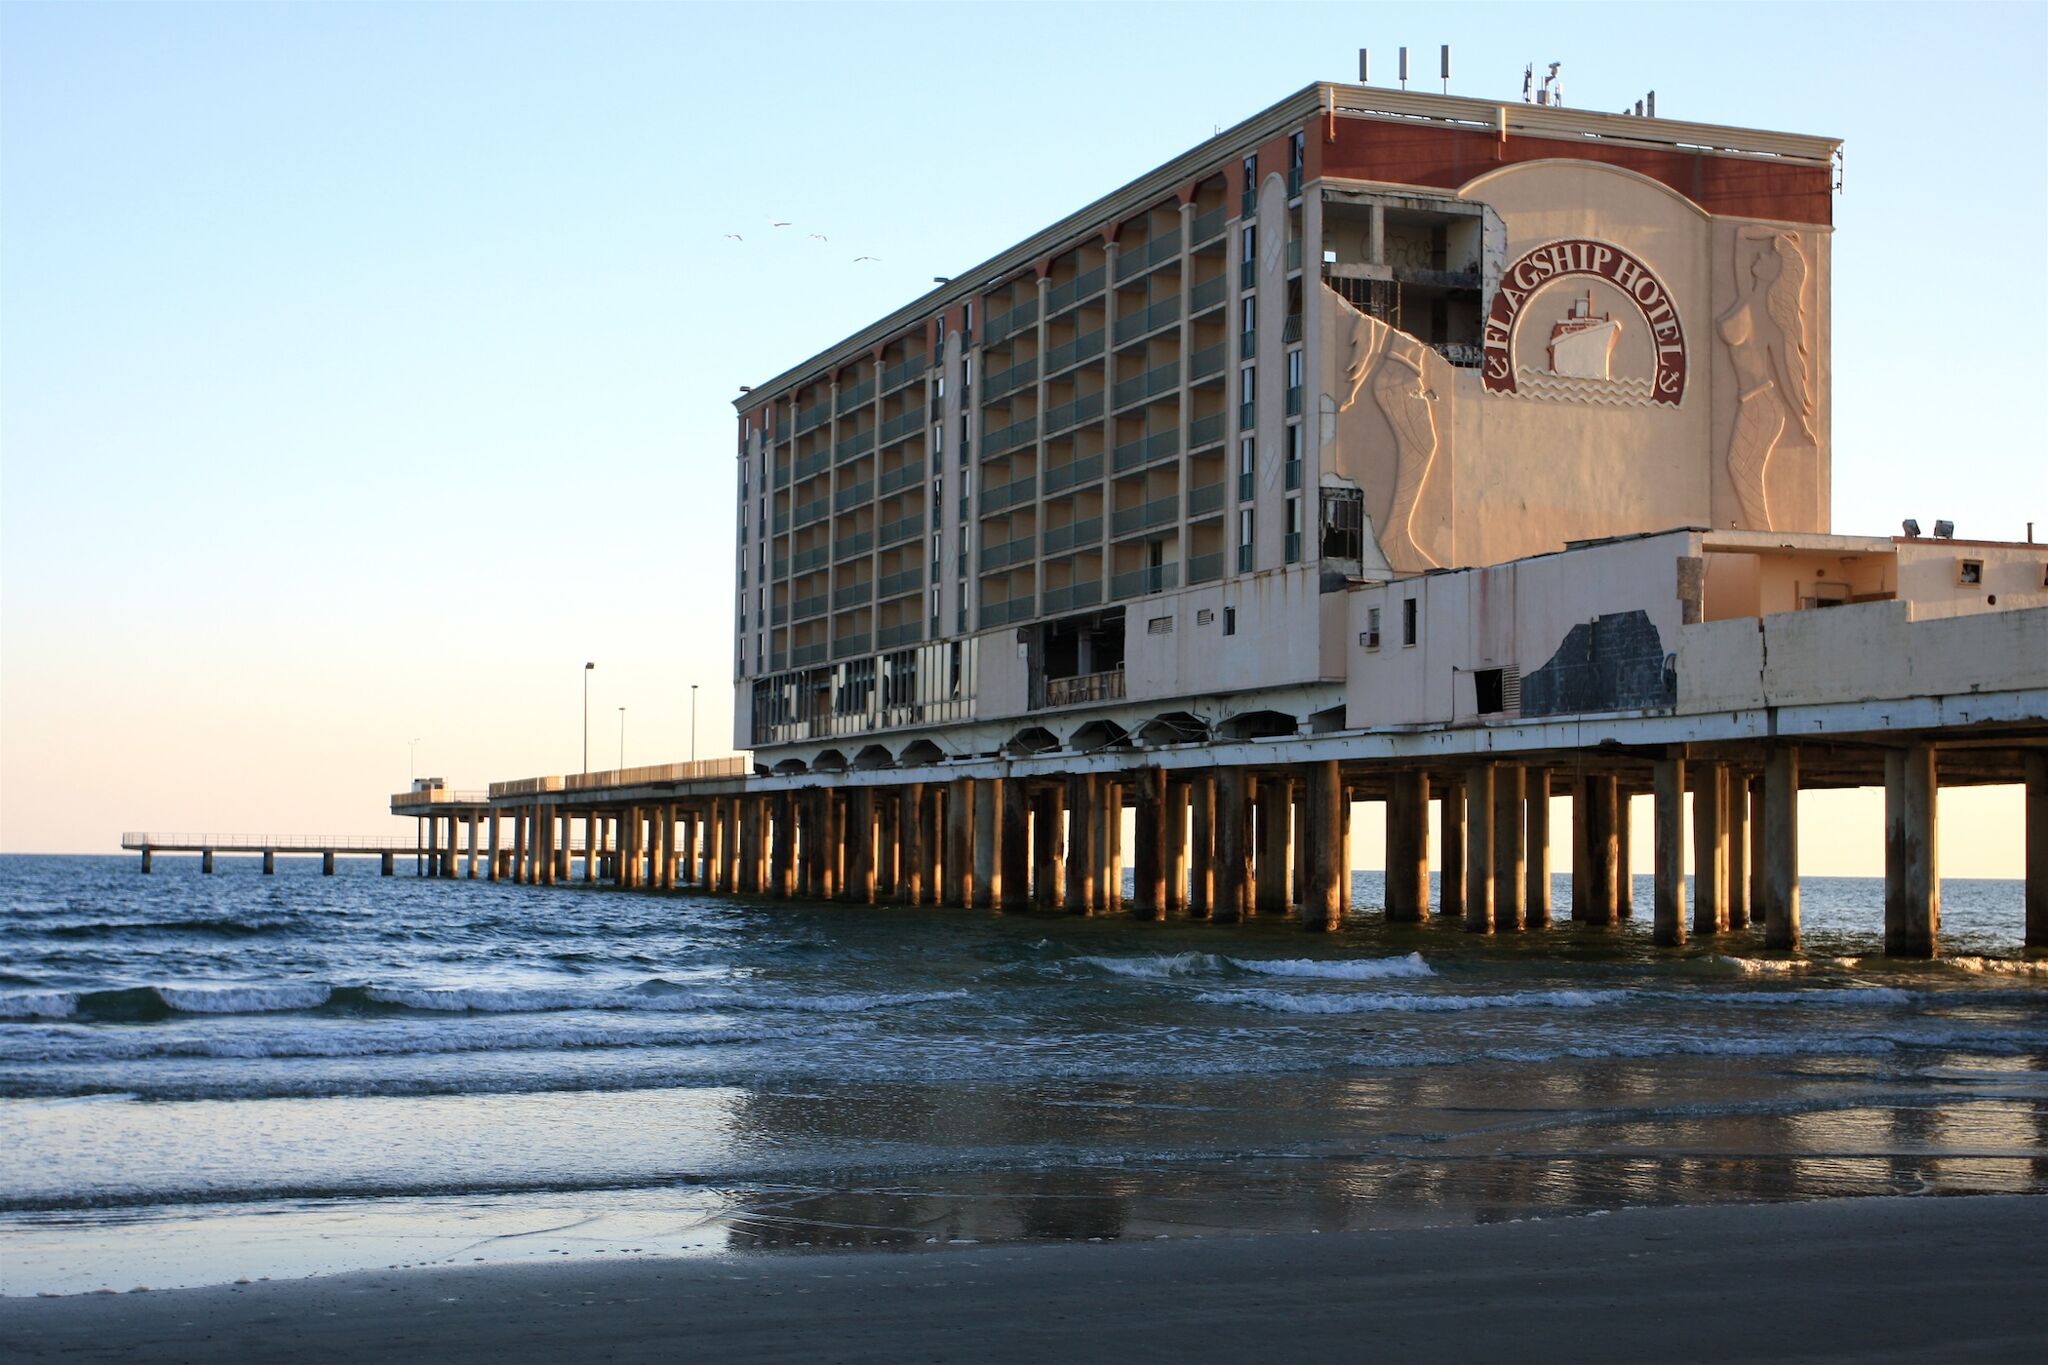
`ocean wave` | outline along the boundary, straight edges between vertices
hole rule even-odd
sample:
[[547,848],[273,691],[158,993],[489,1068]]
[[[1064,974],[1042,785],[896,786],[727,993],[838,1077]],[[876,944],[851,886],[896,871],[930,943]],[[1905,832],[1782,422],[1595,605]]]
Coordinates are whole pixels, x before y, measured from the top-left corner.
[[2048,961],[1990,958],[1978,956],[1939,958],[1939,965],[1966,973],[1986,975],[2048,976]]
[[1159,954],[1129,957],[1081,956],[1072,961],[1118,976],[1140,979],[1171,979],[1204,976],[1226,976],[1238,973],[1261,976],[1329,980],[1362,981],[1396,978],[1431,977],[1435,974],[1418,952],[1399,957],[1346,959],[1271,959],[1243,958],[1192,951],[1169,955]]
[[141,1061],[319,1059],[431,1057],[458,1054],[620,1049],[678,1048],[843,1038],[866,1030],[851,1023],[816,1025],[741,1023],[713,1019],[638,1028],[552,1021],[516,1027],[505,1020],[496,1026],[460,1030],[378,1027],[308,1027],[261,1034],[160,1035],[130,1031],[50,1038],[11,1049],[10,1061],[42,1065],[70,1066]]
[[151,934],[189,934],[225,937],[241,937],[290,932],[303,926],[296,919],[288,917],[242,919],[215,918],[120,921],[89,921],[42,926],[33,931],[49,938],[79,939]]
[[73,992],[45,992],[0,994],[0,1019],[24,1020],[29,1019],[57,1019],[70,1018],[77,1010],[77,996]]
[[961,998],[965,990],[849,993],[810,996],[687,986],[658,977],[627,986],[590,988],[447,986],[337,986],[315,981],[194,987],[146,986],[79,992],[37,992],[0,995],[0,1019],[99,1022],[160,1022],[176,1016],[242,1015],[323,1011],[413,1011],[436,1014],[500,1014],[619,1010],[677,1013],[717,1010],[776,1011],[824,1014],[850,1014]]
[[1525,1008],[1583,1009],[1610,1006],[1635,997],[1635,993],[1627,990],[1572,990],[1526,991],[1487,995],[1433,995],[1380,993],[1310,994],[1266,989],[1200,992],[1195,998],[1203,1003],[1254,1008],[1276,1012],[1300,1014],[1356,1014],[1386,1012],[1458,1012],[1474,1010]]
[[1239,970],[1258,975],[1310,979],[1361,981],[1397,978],[1432,977],[1436,975],[1418,951],[1402,957],[1342,960],[1302,959],[1227,959]]
[[1217,955],[1190,951],[1171,955],[1153,955],[1134,957],[1080,956],[1073,961],[1119,976],[1142,979],[1160,979],[1219,974],[1227,960]]

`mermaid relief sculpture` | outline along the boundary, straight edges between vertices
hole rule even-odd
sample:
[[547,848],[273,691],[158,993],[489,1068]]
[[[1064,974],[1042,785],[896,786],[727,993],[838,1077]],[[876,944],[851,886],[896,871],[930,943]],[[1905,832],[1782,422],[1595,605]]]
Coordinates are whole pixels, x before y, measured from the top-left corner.
[[1727,455],[1727,467],[1746,529],[1773,529],[1766,482],[1767,468],[1789,422],[1807,445],[1815,444],[1804,297],[1807,268],[1798,232],[1748,225],[1738,230],[1736,245],[1737,301],[1718,320],[1719,333],[1729,350],[1738,383],[1738,409]]
[[1415,538],[1413,525],[1419,501],[1438,452],[1439,440],[1435,409],[1438,396],[1426,381],[1425,358],[1431,353],[1424,343],[1369,315],[1355,312],[1351,320],[1350,352],[1345,375],[1347,392],[1337,411],[1350,409],[1367,383],[1394,436],[1396,451],[1394,487],[1382,536],[1382,551],[1397,568],[1411,571],[1442,566]]

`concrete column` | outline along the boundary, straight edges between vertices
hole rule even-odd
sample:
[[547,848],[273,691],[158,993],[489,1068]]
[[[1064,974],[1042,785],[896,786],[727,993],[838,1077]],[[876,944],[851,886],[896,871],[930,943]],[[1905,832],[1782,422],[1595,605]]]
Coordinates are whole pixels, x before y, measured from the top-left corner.
[[[1584,778],[1584,802],[1577,812],[1584,816],[1574,824],[1584,829],[1584,861],[1575,865],[1574,915],[1584,922],[1611,927],[1618,918],[1617,883],[1619,861],[1618,838],[1618,781],[1612,774],[1597,774]],[[1583,893],[1577,885],[1583,879]]]
[[972,908],[987,909],[998,905],[1001,892],[1001,832],[1000,819],[1001,779],[976,779],[971,785],[973,832],[973,865],[969,903]]
[[901,836],[899,826],[900,796],[894,789],[876,787],[873,791],[872,801],[875,816],[876,836],[875,884],[877,901],[892,901],[896,898],[901,874]]
[[1401,771],[1394,773],[1385,804],[1385,912],[1390,923],[1418,923],[1427,920],[1429,912],[1429,868],[1427,827],[1429,783],[1426,773]]
[[1526,887],[1524,816],[1524,775],[1520,764],[1501,764],[1496,767],[1492,810],[1493,830],[1494,929],[1498,932],[1519,932],[1523,929]]
[[998,800],[999,838],[999,869],[1000,889],[997,903],[1006,911],[1024,911],[1030,904],[1031,848],[1029,838],[1029,792],[1023,779],[1013,777],[1002,781]]
[[501,878],[502,838],[500,817],[494,808],[487,817],[487,828],[489,853],[486,873],[488,881],[495,882]]
[[201,857],[201,874],[212,874],[214,870],[214,855],[212,850],[202,850]]
[[1732,930],[1746,930],[1750,923],[1749,780],[1738,768],[1727,772],[1726,791],[1726,824],[1727,860],[1726,889],[1728,908],[1728,927]]
[[1261,915],[1283,916],[1288,909],[1289,875],[1288,866],[1291,832],[1292,782],[1285,773],[1270,771],[1259,774],[1255,811],[1258,839],[1256,870],[1256,912]]
[[1461,779],[1453,778],[1446,782],[1439,796],[1439,830],[1438,915],[1448,920],[1462,922],[1465,910],[1465,888],[1466,870],[1464,797]]
[[1187,827],[1188,787],[1183,780],[1165,778],[1165,804],[1163,820],[1164,844],[1165,909],[1168,917],[1183,917],[1187,914],[1188,891],[1188,850]]
[[[1347,785],[1340,791],[1340,834],[1337,846],[1340,912],[1347,921],[1353,912],[1352,824],[1354,804],[1352,790]],[[1422,824],[1426,830],[1426,816]],[[1426,857],[1426,833],[1424,847]],[[1426,801],[1423,807],[1426,813]]]
[[1748,777],[1750,840],[1748,862],[1748,891],[1751,922],[1759,927],[1763,924],[1766,899],[1764,884],[1765,799],[1765,777],[1760,773]]
[[1466,863],[1464,928],[1467,932],[1488,933],[1493,929],[1493,901],[1494,883],[1492,870],[1493,828],[1492,812],[1496,773],[1495,765],[1482,763],[1469,766],[1465,771],[1465,859]]
[[944,853],[945,905],[964,907],[971,903],[974,856],[974,785],[972,779],[958,778],[949,783],[946,812],[947,832]]
[[394,854],[387,850],[380,855],[380,875],[387,877],[392,876],[394,872]]
[[428,876],[439,876],[439,847],[440,825],[438,818],[428,817],[426,821],[427,839],[426,871]]
[[1922,743],[1886,754],[1887,785],[1886,822],[1887,899],[1884,950],[1889,957],[1933,958],[1938,951],[1941,894],[1938,864],[1938,768],[1934,746]]
[[2024,944],[2028,947],[2048,947],[2048,752],[2030,751],[2023,755],[2025,791],[2025,837]]
[[511,880],[522,885],[525,881],[526,852],[529,833],[526,807],[515,807],[511,814],[513,833]]
[[1067,778],[1067,813],[1066,908],[1072,914],[1093,915],[1100,911],[1099,889],[1096,882],[1099,854],[1098,842],[1100,827],[1096,810],[1099,782],[1094,773],[1075,773]]
[[476,880],[479,850],[478,841],[478,817],[472,812],[466,817],[467,833],[466,844],[467,850],[466,879]]
[[1694,765],[1691,773],[1693,853],[1693,932],[1702,936],[1722,933],[1728,925],[1727,888],[1728,859],[1725,818],[1727,772],[1724,764],[1703,761]]
[[1632,798],[1630,793],[1617,781],[1613,812],[1615,918],[1619,921],[1627,921],[1633,918],[1632,838],[1631,825]]
[[1771,749],[1766,759],[1763,857],[1765,947],[1791,950],[1798,948],[1800,936],[1800,899],[1797,867],[1799,760],[1798,747],[1783,743]]
[[775,794],[770,800],[773,823],[768,894],[777,899],[789,899],[795,891],[795,845],[796,831],[793,810],[795,803],[792,792],[783,791]]
[[678,845],[678,809],[673,803],[664,803],[657,812],[660,829],[657,877],[660,887],[667,892],[675,890],[678,884],[677,865],[679,860]]
[[760,797],[749,795],[734,799],[740,833],[738,848],[739,860],[736,881],[741,894],[756,896],[761,893],[763,882],[763,864],[765,844],[765,809]]
[[1032,883],[1033,899],[1039,910],[1052,911],[1059,909],[1063,902],[1064,788],[1055,786],[1039,794],[1032,817]]
[[1670,755],[1656,760],[1653,766],[1654,796],[1654,844],[1653,941],[1659,945],[1676,946],[1686,942],[1684,857],[1686,761],[1681,757]]
[[1307,812],[1307,796],[1304,774],[1290,772],[1290,874],[1288,882],[1289,905],[1298,909],[1306,904],[1312,855],[1308,843],[1313,836]]
[[1239,923],[1253,913],[1251,862],[1252,811],[1247,770],[1240,767],[1219,768],[1215,774],[1214,899],[1211,918],[1218,923]]
[[147,875],[153,872],[153,850],[144,847],[141,851],[141,873]]
[[828,786],[821,794],[819,897],[827,901],[836,900],[841,893],[843,882],[845,832],[847,823],[844,807],[844,793]]
[[446,818],[446,844],[442,859],[440,874],[444,879],[455,879],[458,875],[457,863],[459,856],[457,825],[457,818],[451,815]]
[[1195,775],[1189,781],[1189,883],[1187,908],[1191,919],[1209,919],[1214,905],[1215,829],[1215,773],[1211,771]]
[[262,873],[267,876],[275,874],[275,852],[271,850],[264,850],[262,856]]
[[1165,917],[1165,824],[1164,777],[1158,768],[1148,767],[1140,770],[1135,785],[1135,819],[1134,823],[1135,865],[1133,896],[1135,918],[1157,920]]
[[1331,932],[1342,926],[1345,906],[1339,883],[1343,860],[1345,790],[1339,763],[1334,759],[1302,765],[1306,837],[1297,847],[1299,856],[1309,868],[1300,913],[1304,929]]
[[1524,769],[1525,840],[1524,924],[1530,930],[1549,930],[1552,922],[1551,867],[1549,841],[1550,770],[1540,766]]
[[323,851],[322,860],[322,872],[324,876],[335,876],[335,853],[332,849]]
[[721,802],[726,808],[726,820],[728,836],[723,845],[726,862],[724,883],[728,893],[737,893],[741,888],[740,876],[741,864],[744,855],[742,845],[742,815],[743,799],[738,797],[726,797]]
[[913,906],[922,904],[925,884],[924,806],[925,789],[923,784],[913,783],[896,788],[893,793],[897,847],[897,868],[896,899],[903,904]]
[[1099,827],[1097,847],[1099,860],[1095,876],[1102,913],[1112,915],[1124,910],[1122,824],[1124,793],[1122,783],[1106,775],[1098,784],[1097,813]]
[[875,828],[873,788],[855,787],[845,791],[843,833],[844,857],[842,898],[852,903],[874,904],[876,892],[875,869]]
[[943,888],[942,862],[944,821],[943,816],[946,794],[945,785],[935,784],[925,788],[920,811],[920,824],[923,855],[921,871],[923,886],[921,904],[934,907],[941,903]]

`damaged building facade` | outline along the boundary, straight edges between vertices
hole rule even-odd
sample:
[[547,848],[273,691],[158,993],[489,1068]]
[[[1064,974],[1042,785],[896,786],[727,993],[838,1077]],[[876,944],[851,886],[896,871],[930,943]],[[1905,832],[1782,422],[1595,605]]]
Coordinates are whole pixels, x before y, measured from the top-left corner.
[[[1833,140],[1324,84],[1302,91],[740,399],[735,742],[771,771],[798,772],[970,755],[1354,729],[1352,589],[1444,570],[1503,563],[1585,541],[1678,527],[1810,533],[1829,530],[1829,272]],[[1371,716],[1434,714],[1420,699],[1373,706]]]
[[488,875],[542,882],[603,876],[626,888],[1236,920],[1283,913],[1325,930],[1353,911],[1348,838],[1359,802],[1384,807],[1389,920],[1447,916],[1480,933],[1551,926],[1551,799],[1570,797],[1571,920],[1610,927],[1634,914],[1630,798],[1650,795],[1654,937],[1666,945],[1761,924],[1766,948],[1799,944],[1798,792],[1880,784],[1887,794],[1885,950],[1928,956],[1940,938],[1935,795],[1942,784],[2026,784],[2026,942],[2048,948],[2048,546],[1840,534],[1830,526],[1830,218],[1837,143],[1821,138],[1339,85],[1313,85],[742,395],[738,402],[734,737],[745,771],[695,764],[498,782],[481,803],[407,792],[392,807],[446,833],[438,871],[454,876],[458,824],[489,837]]

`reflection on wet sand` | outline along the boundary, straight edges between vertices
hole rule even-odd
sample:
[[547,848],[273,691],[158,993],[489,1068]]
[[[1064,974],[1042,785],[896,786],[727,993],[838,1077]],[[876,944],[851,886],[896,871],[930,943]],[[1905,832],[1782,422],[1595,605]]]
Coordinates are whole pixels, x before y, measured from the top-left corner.
[[[2038,1056],[1999,1066],[1958,1056],[1904,1075],[1858,1065],[1769,1074],[1708,1062],[1590,1063],[1528,1075],[1505,1066],[1489,1077],[1432,1073],[1097,1086],[1087,1089],[867,1087],[862,1094],[742,1094],[733,1101],[734,1136],[756,1145],[835,1138],[976,1155],[913,1179],[733,1191],[725,1242],[734,1251],[861,1247],[902,1249],[961,1242],[1112,1240],[1506,1221],[1611,1208],[1905,1194],[2021,1193],[2048,1190],[2048,1068]],[[1005,1168],[1004,1153],[1038,1155],[1026,1169]],[[1219,1132],[1241,1139],[1220,1149]]]

